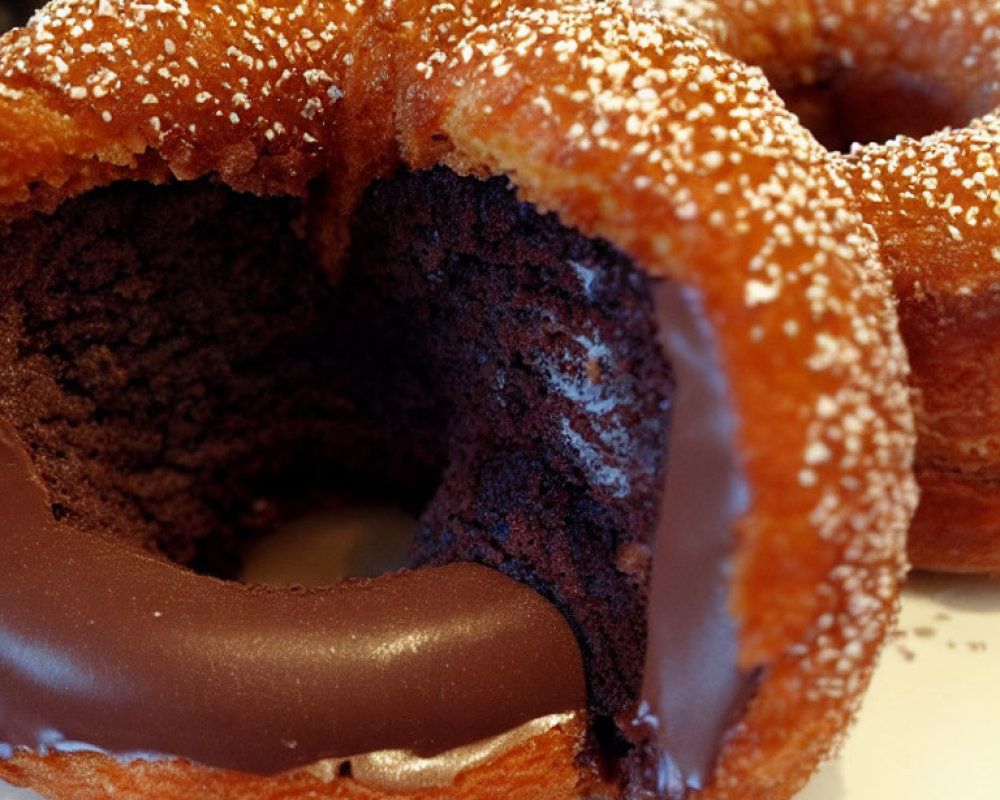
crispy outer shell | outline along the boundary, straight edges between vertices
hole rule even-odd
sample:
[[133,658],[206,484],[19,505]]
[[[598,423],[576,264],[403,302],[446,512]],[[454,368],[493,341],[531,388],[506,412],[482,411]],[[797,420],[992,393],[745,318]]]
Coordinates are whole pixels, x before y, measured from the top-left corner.
[[[434,3],[418,0],[251,4],[119,3],[112,0],[70,0],[55,3],[0,48],[0,220],[52,208],[65,198],[117,179],[161,181],[211,175],[241,191],[306,195],[315,176],[326,175],[308,235],[324,247],[331,270],[344,246],[349,212],[367,183],[404,163],[418,169],[441,163],[465,174],[508,176],[522,197],[589,235],[607,238],[651,275],[681,282],[698,293],[715,337],[738,425],[738,446],[751,504],[737,524],[730,607],[740,626],[740,663],[761,673],[758,691],[726,738],[713,781],[697,797],[750,799],[790,797],[833,746],[853,714],[896,604],[905,529],[915,500],[911,469],[912,423],[905,382],[905,357],[873,241],[862,226],[842,171],[785,110],[760,73],[730,58],[692,30],[641,14],[620,2]],[[24,755],[6,765],[53,792],[85,773],[135,788],[137,772],[158,771],[200,797],[207,780],[253,781],[174,766],[120,768],[85,754],[36,760]],[[462,796],[491,797],[488,779]]]
[[910,108],[948,128],[919,138],[895,135],[902,131],[881,125],[876,112],[868,123],[873,143],[854,149],[843,161],[843,170],[855,187],[863,218],[873,226],[884,263],[890,274],[910,360],[918,436],[916,468],[922,498],[909,535],[909,557],[915,567],[960,572],[1000,572],[1000,310],[996,299],[1000,282],[1000,164],[997,157],[1000,47],[994,33],[1000,22],[1000,7],[995,0],[966,0],[959,4],[919,0],[786,0],[750,14],[745,0],[645,0],[647,4],[695,24],[727,51],[762,67],[771,79],[791,92],[843,72],[862,74],[872,106],[883,82],[887,102],[891,90],[911,92]]
[[594,771],[578,767],[575,759],[584,734],[583,725],[579,722],[562,725],[538,736],[482,766],[462,773],[454,783],[446,787],[407,791],[382,790],[345,777],[330,782],[304,769],[269,778],[225,770],[209,769],[183,761],[137,762],[127,765],[107,756],[91,753],[38,757],[20,753],[9,761],[0,761],[0,779],[27,786],[54,800],[103,800],[111,795],[122,800],[189,800],[194,797],[206,800],[348,800],[539,800],[539,787],[545,787],[545,799],[566,800],[612,792]]
[[[899,138],[884,145],[863,147],[852,156],[850,166],[866,215],[880,237],[883,257],[890,269],[899,308],[901,328],[911,361],[918,439],[915,469],[923,493],[910,533],[909,555],[916,567],[962,572],[1000,572],[1000,287],[1000,160],[996,144],[1000,135],[1000,120],[990,113],[964,129],[946,130],[918,140]],[[885,197],[878,197],[865,186],[884,187]]]

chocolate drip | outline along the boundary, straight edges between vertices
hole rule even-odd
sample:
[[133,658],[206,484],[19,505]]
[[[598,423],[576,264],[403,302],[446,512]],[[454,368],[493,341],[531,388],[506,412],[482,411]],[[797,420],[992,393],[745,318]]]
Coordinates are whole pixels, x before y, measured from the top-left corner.
[[66,202],[50,215],[23,219],[0,244],[0,411],[29,451],[61,523],[157,552],[198,571],[233,579],[250,542],[318,510],[371,502],[401,509],[419,521],[410,552],[412,567],[471,561],[489,566],[542,593],[569,619],[586,662],[590,711],[611,718],[629,711],[638,692],[645,644],[645,587],[669,417],[671,378],[656,343],[646,276],[605,243],[583,237],[517,199],[503,180],[480,181],[439,170],[398,174],[371,185],[353,218],[350,250],[335,281],[320,270],[299,238],[301,203],[240,195],[205,181],[162,186],[123,182]]
[[[268,773],[325,760],[395,750],[429,758],[513,730],[527,721],[587,706],[580,648],[590,675],[590,712],[618,717],[638,698],[644,702],[640,751],[656,758],[656,777],[631,783],[681,797],[709,780],[721,738],[754,682],[736,669],[737,629],[726,608],[733,525],[745,498],[734,450],[734,422],[705,322],[679,287],[648,280],[620,255],[534,214],[496,181],[483,183],[437,171],[379,182],[366,197],[352,232],[353,249],[345,275],[335,287],[291,270],[302,254],[291,243],[275,251],[309,302],[288,302],[297,324],[287,350],[273,346],[271,330],[286,330],[260,310],[254,286],[274,286],[252,257],[226,251],[204,264],[203,227],[189,231],[175,219],[208,200],[232,213],[206,215],[213,222],[246,219],[250,203],[210,187],[116,187],[67,205],[56,218],[70,228],[66,252],[98,254],[94,265],[18,254],[9,273],[27,275],[24,308],[12,304],[7,317],[23,322],[33,361],[6,393],[16,398],[53,359],[66,393],[96,392],[103,417],[72,419],[67,463],[90,465],[89,443],[132,442],[134,418],[151,416],[154,428],[191,435],[167,448],[183,466],[209,464],[164,500],[164,545],[193,538],[188,520],[206,520],[205,539],[226,516],[172,514],[220,474],[247,481],[244,456],[233,457],[213,437],[246,398],[281,397],[244,422],[251,453],[272,467],[271,450],[252,438],[264,421],[302,420],[302,405],[284,403],[291,380],[247,368],[247,341],[265,366],[299,365],[300,397],[352,399],[332,408],[316,401],[314,430],[325,431],[331,416],[389,401],[385,431],[376,425],[369,448],[365,415],[330,433],[329,453],[351,453],[351,470],[377,467],[392,450],[400,463],[423,441],[435,444],[412,468],[418,477],[440,462],[451,464],[421,520],[417,562],[482,560],[550,594],[574,625],[576,641],[560,614],[530,589],[481,566],[450,565],[310,592],[243,586],[203,576],[143,553],[137,540],[116,542],[67,485],[90,497],[88,481],[59,480],[64,443],[27,403],[16,435],[0,424],[0,746],[73,749],[81,744],[121,756],[182,756],[210,765]],[[194,404],[202,428],[170,415],[177,402],[149,402],[141,390],[164,368],[139,347],[121,356],[121,370],[85,369],[94,331],[132,346],[130,302],[116,313],[96,314],[107,303],[106,272],[123,288],[142,282],[163,287],[141,310],[141,323],[165,340],[194,324],[216,343],[198,362],[236,364],[219,395],[234,402]],[[661,349],[674,360],[685,399],[676,413],[666,493],[660,492],[674,386]],[[134,230],[130,216],[174,220],[168,242],[141,225],[125,255],[102,244]],[[360,319],[373,370],[353,369],[333,343],[350,340]],[[641,679],[648,544],[658,510],[646,670]],[[190,282],[210,273],[227,288],[218,306],[210,292],[199,292],[193,321],[186,316]],[[94,316],[58,323],[79,305],[77,283],[102,287],[86,306]],[[173,382],[200,388],[203,376],[189,368]],[[308,473],[330,473],[329,461],[306,459]],[[229,330],[241,331],[237,353],[227,352]],[[111,477],[133,473],[105,457]],[[280,440],[279,454],[295,453],[296,440]],[[397,411],[392,399],[405,394],[410,404]],[[382,369],[384,351],[401,370]],[[34,468],[48,463],[44,487]],[[226,320],[221,333],[204,321]]]
[[646,664],[638,724],[654,746],[653,778],[659,795],[675,800],[682,800],[690,790],[703,789],[710,781],[723,737],[753,690],[754,678],[738,668],[738,623],[729,613],[728,600],[735,522],[748,505],[747,485],[741,473],[736,448],[737,421],[729,404],[725,376],[720,368],[711,327],[703,315],[697,293],[664,281],[653,286],[659,323],[659,338],[677,376],[670,458],[657,532],[650,593],[650,619]]
[[206,764],[268,774],[332,757],[404,748],[427,756],[497,734],[540,716],[582,708],[587,700],[580,655],[568,626],[555,609],[528,588],[481,566],[458,564],[305,592],[246,586],[201,576],[133,549],[60,525],[52,518],[44,490],[10,429],[0,428],[0,543],[0,684],[4,685],[0,741],[15,747],[71,749],[92,743],[114,753],[181,756]]

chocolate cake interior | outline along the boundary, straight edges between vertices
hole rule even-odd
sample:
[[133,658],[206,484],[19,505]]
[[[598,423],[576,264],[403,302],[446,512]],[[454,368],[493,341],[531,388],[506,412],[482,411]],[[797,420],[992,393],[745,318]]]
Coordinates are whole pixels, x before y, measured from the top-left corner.
[[411,566],[457,561],[480,561],[534,587],[561,608],[579,637],[589,675],[592,711],[607,718],[632,707],[638,692],[645,645],[645,589],[669,426],[672,378],[657,343],[648,279],[607,244],[584,238],[518,200],[505,181],[463,178],[441,169],[417,174],[404,171],[371,186],[353,218],[350,255],[333,278],[321,269],[306,237],[302,202],[242,196],[209,181],[160,186],[124,182],[66,202],[55,212],[16,222],[0,241],[0,411],[16,428],[51,492],[53,515],[65,524],[124,539],[197,570],[226,578],[236,575],[246,543],[313,508],[373,502],[405,510],[419,520],[411,549]]

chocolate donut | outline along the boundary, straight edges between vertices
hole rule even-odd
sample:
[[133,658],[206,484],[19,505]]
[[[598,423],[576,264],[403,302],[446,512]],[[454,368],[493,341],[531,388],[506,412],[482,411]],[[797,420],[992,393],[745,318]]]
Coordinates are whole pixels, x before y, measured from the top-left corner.
[[[905,527],[914,503],[905,362],[873,247],[835,162],[796,122],[759,77],[688,30],[611,3],[455,6],[423,3],[190,7],[96,1],[55,2],[0,42],[0,477],[6,488],[0,514],[0,707],[1,777],[62,797],[113,787],[124,796],[577,797],[790,797],[835,743],[854,711],[895,604]],[[417,516],[409,571],[307,591],[243,585],[234,580],[243,545],[314,506],[362,499],[388,502]]]

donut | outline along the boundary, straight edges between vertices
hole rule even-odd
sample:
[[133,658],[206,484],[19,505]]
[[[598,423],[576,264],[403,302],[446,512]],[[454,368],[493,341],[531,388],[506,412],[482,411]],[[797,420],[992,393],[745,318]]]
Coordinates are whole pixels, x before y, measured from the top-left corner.
[[997,489],[1000,388],[996,379],[1000,341],[994,292],[1000,243],[995,207],[1000,186],[995,162],[1000,51],[994,39],[1000,8],[994,0],[976,0],[959,4],[886,0],[861,4],[833,0],[811,3],[750,4],[739,0],[654,0],[662,12],[685,19],[737,57],[761,66],[782,97],[814,135],[832,150],[843,152],[845,173],[854,186],[862,216],[875,230],[882,261],[890,273],[911,368],[918,437],[915,467],[922,497],[909,534],[909,557],[915,567],[956,572],[1000,572],[1000,494]]
[[[897,601],[905,532],[915,501],[906,360],[886,282],[840,166],[797,122],[760,77],[692,30],[614,2],[276,4],[272,6],[57,0],[0,41],[0,700],[0,778],[53,797],[764,798],[790,797],[838,742],[860,699]],[[380,500],[415,515],[409,569],[310,589],[241,583],[237,569],[244,546],[308,509]]]
[[890,265],[900,310],[901,327],[910,355],[919,424],[916,474],[921,486],[921,500],[909,534],[909,557],[916,567],[955,572],[1000,572],[1000,493],[997,488],[999,434],[993,413],[1000,407],[1000,392],[995,371],[1000,355],[1000,317],[994,292],[999,280],[1000,234],[996,198],[1000,196],[995,144],[1000,130],[996,116],[991,113],[960,129],[951,129],[917,140],[898,138],[884,145],[864,147],[853,154],[851,164],[856,183],[884,187],[901,200],[895,213],[881,207],[873,192],[864,197],[866,214],[882,237],[883,259]]
[[[996,368],[1000,357],[1000,317],[994,293],[1000,276],[1000,225],[997,218],[1000,183],[997,160],[1000,51],[990,32],[1000,20],[1000,7],[994,2],[976,2],[944,14],[942,9],[913,20],[914,75],[928,77],[929,91],[950,115],[940,120],[951,126],[929,131],[899,131],[914,134],[854,147],[846,161],[863,213],[879,237],[881,257],[891,272],[904,340],[909,351],[919,435],[915,462],[922,498],[910,532],[909,556],[917,567],[956,572],[1000,572],[1000,493],[998,489],[1000,432],[994,419],[1000,400]],[[896,19],[910,19],[905,10],[892,6]]]

